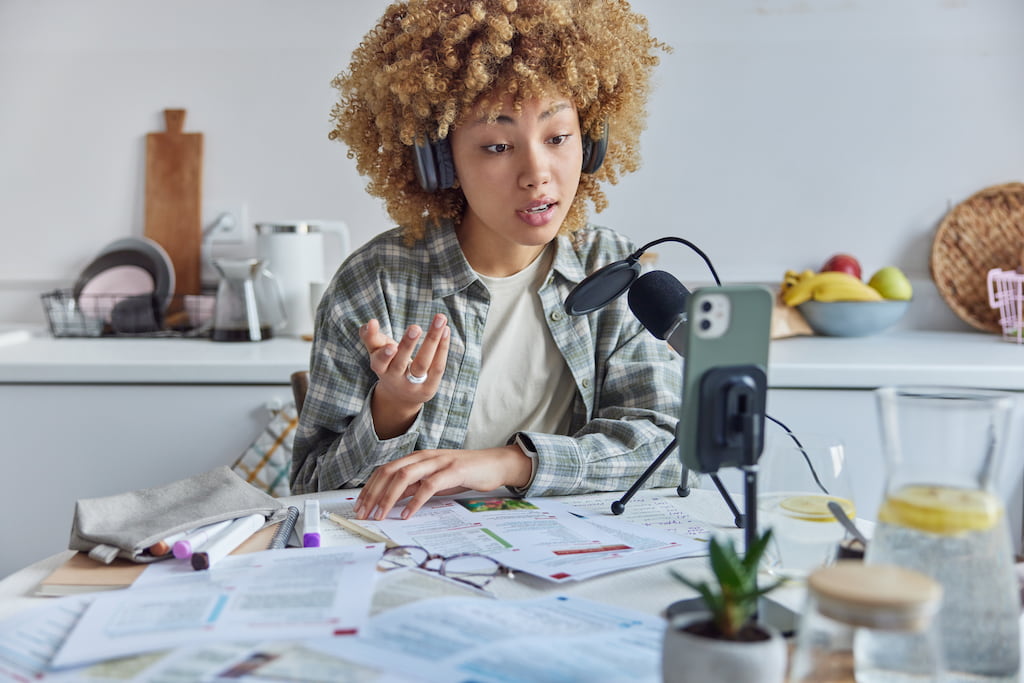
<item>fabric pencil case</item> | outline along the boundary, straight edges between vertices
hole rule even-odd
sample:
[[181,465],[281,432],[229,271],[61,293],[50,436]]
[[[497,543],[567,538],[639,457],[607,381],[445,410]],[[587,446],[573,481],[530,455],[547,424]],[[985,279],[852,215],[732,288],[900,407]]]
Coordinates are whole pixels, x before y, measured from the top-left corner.
[[88,553],[93,559],[108,564],[118,557],[141,563],[151,562],[168,556],[152,556],[146,551],[153,545],[173,535],[212,523],[259,513],[268,518],[268,524],[280,521],[286,514],[283,503],[244,481],[226,465],[216,469],[162,486],[137,490],[105,497],[81,499],[76,502],[69,545],[70,549]]

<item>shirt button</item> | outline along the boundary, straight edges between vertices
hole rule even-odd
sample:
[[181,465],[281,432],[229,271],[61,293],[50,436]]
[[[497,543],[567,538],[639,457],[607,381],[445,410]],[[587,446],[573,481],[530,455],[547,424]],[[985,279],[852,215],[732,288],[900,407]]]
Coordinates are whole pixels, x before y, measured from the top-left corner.
[[561,311],[555,311],[550,314],[550,319],[555,322],[558,322],[563,319],[564,315]]
[[586,378],[582,380],[582,387],[586,389],[590,387],[591,382],[589,378]]

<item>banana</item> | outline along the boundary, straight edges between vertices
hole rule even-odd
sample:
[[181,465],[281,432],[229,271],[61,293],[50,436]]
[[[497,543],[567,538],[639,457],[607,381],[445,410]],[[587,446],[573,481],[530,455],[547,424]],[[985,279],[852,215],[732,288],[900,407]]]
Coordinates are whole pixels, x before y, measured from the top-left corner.
[[814,300],[823,302],[846,301],[882,301],[881,295],[874,289],[862,282],[857,281],[852,283],[836,282],[823,284],[815,288],[813,295]]
[[878,292],[854,276],[844,272],[832,271],[817,273],[807,270],[800,273],[790,270],[785,273],[781,287],[783,302],[788,306],[794,307],[811,299],[822,301],[869,301],[882,299]]

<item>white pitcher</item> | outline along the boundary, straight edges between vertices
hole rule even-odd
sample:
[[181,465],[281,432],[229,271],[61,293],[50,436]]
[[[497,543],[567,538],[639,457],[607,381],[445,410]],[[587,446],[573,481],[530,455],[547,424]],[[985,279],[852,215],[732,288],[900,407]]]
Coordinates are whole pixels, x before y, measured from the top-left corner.
[[[280,334],[290,336],[311,336],[313,332],[313,322],[310,306],[310,283],[327,281],[349,252],[349,233],[346,225],[342,221],[304,220],[256,223],[258,255],[280,283],[288,319],[287,324]],[[325,233],[332,233],[340,247],[332,252],[331,263],[327,263],[328,255],[324,237]]]

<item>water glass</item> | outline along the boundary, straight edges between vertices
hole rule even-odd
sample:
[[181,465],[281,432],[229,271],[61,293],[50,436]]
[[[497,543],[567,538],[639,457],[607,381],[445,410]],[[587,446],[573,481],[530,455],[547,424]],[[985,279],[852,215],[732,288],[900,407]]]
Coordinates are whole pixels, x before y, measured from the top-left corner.
[[856,511],[845,449],[840,439],[825,434],[773,435],[760,461],[758,488],[758,525],[762,532],[769,527],[773,530],[773,540],[765,556],[767,570],[774,575],[791,579],[803,579],[813,570],[834,561],[838,547],[846,532],[827,506],[830,501],[837,502],[850,519],[855,519]]

